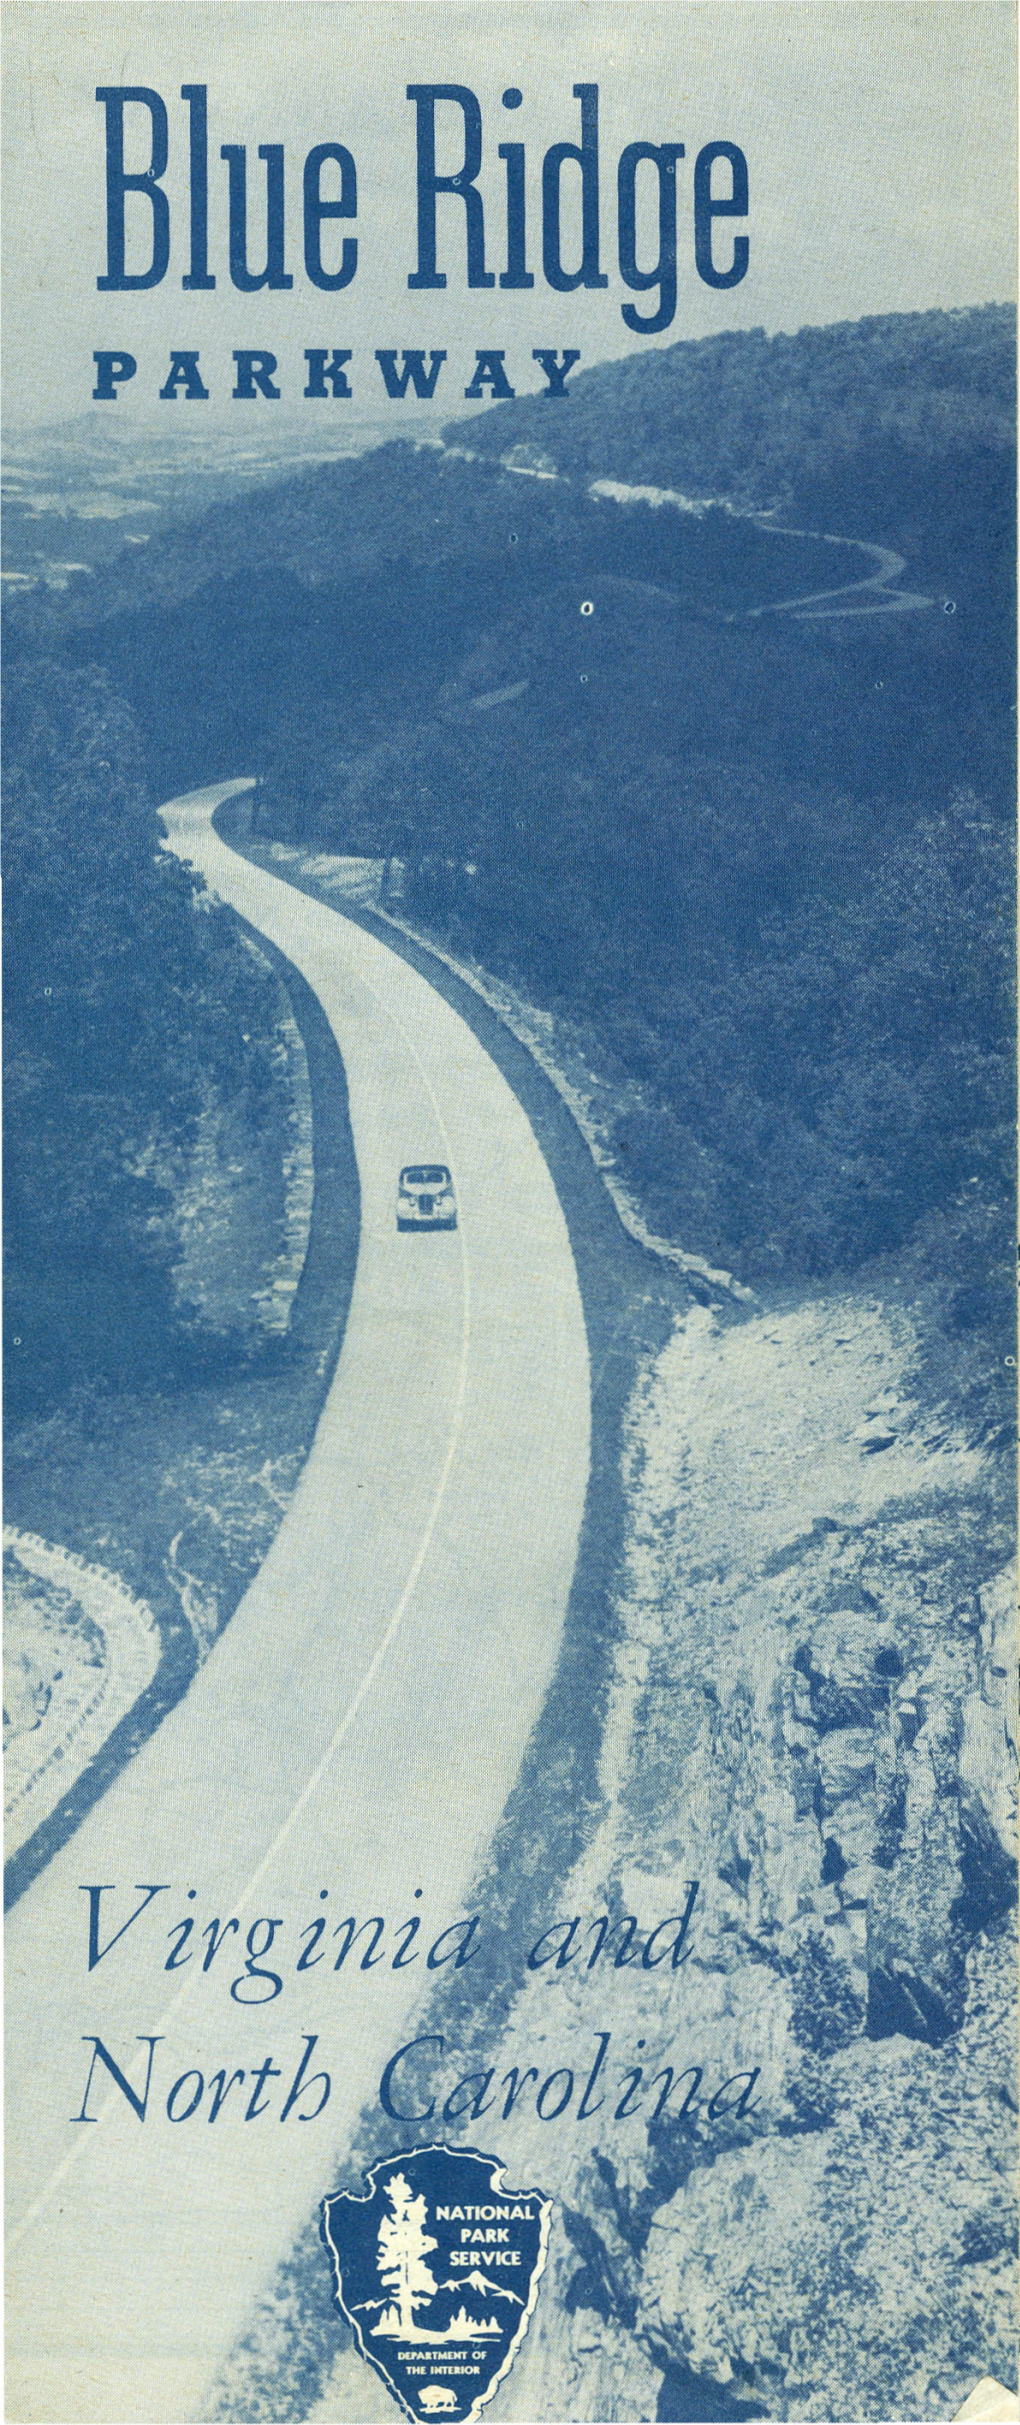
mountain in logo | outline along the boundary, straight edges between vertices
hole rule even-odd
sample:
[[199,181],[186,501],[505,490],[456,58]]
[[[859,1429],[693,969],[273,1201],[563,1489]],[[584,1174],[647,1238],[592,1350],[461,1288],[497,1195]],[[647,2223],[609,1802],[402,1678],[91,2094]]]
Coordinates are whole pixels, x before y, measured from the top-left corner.
[[453,2290],[473,2289],[487,2296],[494,2296],[523,2304],[518,2294],[499,2285],[491,2283],[481,2271],[473,2270],[466,2275],[463,2282],[445,2282],[439,2288]]

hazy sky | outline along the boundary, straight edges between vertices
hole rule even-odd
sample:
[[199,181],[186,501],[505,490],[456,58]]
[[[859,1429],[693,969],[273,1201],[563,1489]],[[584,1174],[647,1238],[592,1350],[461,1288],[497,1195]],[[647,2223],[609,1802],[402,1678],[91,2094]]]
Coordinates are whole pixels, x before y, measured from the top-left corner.
[[[449,353],[436,401],[456,413],[479,345],[505,348],[507,376],[519,391],[539,383],[532,346],[580,347],[583,364],[735,326],[786,329],[861,315],[1004,299],[1013,293],[1013,7],[979,0],[806,0],[672,0],[672,6],[620,3],[422,0],[7,0],[5,277],[7,408],[14,418],[61,418],[89,407],[94,347],[125,348],[138,358],[138,375],[108,414],[153,410],[171,347],[198,347],[211,402],[158,407],[167,417],[269,412],[272,407],[230,405],[233,346],[270,347],[288,403],[299,403],[305,346],[350,346],[356,409],[375,413],[382,399],[374,347],[441,346]],[[505,181],[496,146],[510,138],[525,145],[531,292],[467,289],[462,203],[439,203],[440,264],[450,275],[446,292],[415,292],[414,113],[404,86],[439,81],[469,85],[482,104],[487,266],[504,267]],[[162,93],[170,118],[171,263],[159,288],[116,295],[96,292],[105,264],[104,113],[93,98],[97,84],[145,84]],[[650,305],[623,286],[617,261],[616,166],[623,145],[680,141],[677,316],[661,336],[641,339],[623,325],[621,304]],[[580,136],[574,82],[599,84],[603,291],[552,292],[541,275],[541,160],[549,144]],[[720,138],[739,144],[748,159],[750,267],[740,286],[712,291],[693,263],[692,174],[698,149]],[[324,243],[357,232],[358,275],[342,294],[316,292],[303,272],[300,181],[306,150],[327,139],[344,143],[357,159],[357,229],[325,228]],[[252,267],[265,258],[265,169],[255,155],[260,141],[284,144],[290,292],[237,293],[228,273],[225,143],[248,145]],[[178,95],[182,82],[209,86],[211,294],[181,291],[187,258],[187,112]],[[142,267],[148,205],[132,202]],[[650,221],[640,237],[646,265],[656,258]],[[508,85],[524,95],[512,115],[501,104]],[[305,407],[320,424],[344,406]],[[718,224],[721,257],[734,231]]]

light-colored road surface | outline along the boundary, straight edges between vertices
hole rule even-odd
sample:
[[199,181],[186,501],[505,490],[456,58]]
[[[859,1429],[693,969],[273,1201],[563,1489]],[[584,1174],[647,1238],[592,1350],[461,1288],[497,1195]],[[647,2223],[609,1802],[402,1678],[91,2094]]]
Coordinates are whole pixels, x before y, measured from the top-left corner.
[[780,524],[768,513],[749,516],[760,528],[796,538],[822,541],[828,545],[849,548],[872,560],[876,569],[859,580],[745,610],[727,620],[755,619],[770,614],[788,614],[795,620],[826,620],[871,614],[912,612],[933,607],[937,601],[929,595],[897,587],[906,568],[906,558],[886,546],[836,534],[804,530]]
[[[240,785],[221,785],[164,809],[171,846],[298,966],[319,997],[344,1055],[362,1194],[362,1237],[343,1353],[298,1490],[266,1562],[191,1690],[16,1907],[8,1932],[11,2336],[7,2414],[14,2419],[145,2423],[203,2418],[208,2385],[289,2240],[333,2181],[336,2157],[388,2054],[413,2034],[413,2006],[445,1974],[382,1959],[367,1972],[325,1961],[296,1976],[300,1932],[316,1917],[385,1916],[391,1956],[397,1924],[419,1913],[423,1947],[462,1913],[552,1676],[572,1574],[588,1470],[589,1372],[581,1304],[566,1227],[548,1171],[518,1101],[466,1025],[413,969],[350,921],[244,861],[211,832],[211,809]],[[393,1199],[401,1162],[444,1159],[455,1172],[462,1224],[454,1235],[397,1235]],[[138,2092],[145,2084],[149,2037],[158,2036],[144,2123],[100,2065],[89,2106],[99,2123],[77,2122],[91,2051],[82,2033],[98,2035]],[[280,2119],[280,2105],[309,2034],[319,2034],[310,2071],[330,2071],[331,2100],[319,2120]],[[167,2092],[182,2073],[247,2072],[211,2123],[207,2088],[191,2119],[167,2119]],[[87,1884],[116,1885],[102,1900],[102,1944],[138,1904],[137,1883],[170,1885],[87,1975]],[[273,2000],[250,2005],[230,1995],[271,1992],[243,1975],[243,1937],[261,1917],[283,1920],[266,1966],[284,1979]],[[197,1958],[168,1974],[169,1930],[192,1914]],[[283,2076],[267,2083],[268,2108],[246,2121],[252,2073],[270,2054]],[[242,1923],[203,1974],[201,1930],[233,1915]]]

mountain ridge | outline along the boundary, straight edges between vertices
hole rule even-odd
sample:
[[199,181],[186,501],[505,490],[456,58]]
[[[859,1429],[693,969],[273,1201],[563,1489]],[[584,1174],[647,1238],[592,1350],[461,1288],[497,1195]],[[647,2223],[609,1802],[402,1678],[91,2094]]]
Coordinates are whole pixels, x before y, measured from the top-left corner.
[[541,395],[502,403],[472,422],[448,422],[442,435],[455,444],[467,436],[476,455],[504,454],[516,446],[536,445],[568,477],[612,475],[718,495],[761,507],[794,503],[834,454],[849,460],[862,444],[893,438],[911,455],[930,459],[966,447],[1010,448],[1014,439],[1016,310],[1009,304],[990,304],[951,311],[877,315],[766,335],[764,329],[729,331],[574,371],[570,384],[571,415],[551,413]]

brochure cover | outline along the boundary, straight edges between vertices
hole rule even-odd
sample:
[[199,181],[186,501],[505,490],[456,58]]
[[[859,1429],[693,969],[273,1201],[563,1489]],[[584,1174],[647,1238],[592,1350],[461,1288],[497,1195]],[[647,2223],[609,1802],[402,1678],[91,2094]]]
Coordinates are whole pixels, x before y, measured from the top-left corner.
[[983,0],[12,0],[6,16],[7,1812],[8,2416],[38,2425],[1015,2419],[1014,259],[1012,10]]

